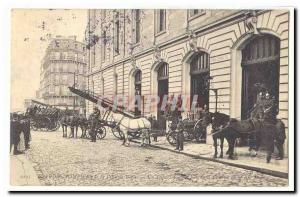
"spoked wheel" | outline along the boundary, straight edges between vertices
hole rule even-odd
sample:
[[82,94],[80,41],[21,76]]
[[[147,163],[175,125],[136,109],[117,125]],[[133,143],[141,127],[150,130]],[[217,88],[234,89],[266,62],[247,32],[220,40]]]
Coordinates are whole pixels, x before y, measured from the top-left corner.
[[176,144],[176,138],[177,140],[176,132],[174,131],[170,131],[167,135],[166,137],[168,142],[169,142],[170,145],[175,146]]
[[55,124],[56,128],[55,126],[52,131],[55,131],[59,129],[60,128],[60,124],[57,120]]
[[106,135],[106,131],[105,127],[98,127],[100,128],[96,128],[96,135],[97,139],[103,139]]
[[48,126],[48,131],[55,131],[57,128],[57,122],[53,122],[51,121]]
[[194,137],[193,133],[189,132],[185,130],[183,132],[184,136],[184,140],[187,141],[191,141]]
[[202,120],[201,119],[197,121],[193,129],[194,137],[198,143],[199,142],[200,142],[202,138],[205,134],[206,133],[206,129],[202,127],[204,126],[200,125],[202,124]]
[[117,139],[121,139],[122,138],[120,130],[118,126],[114,126],[116,127],[111,128],[111,130],[113,134]]
[[37,129],[36,126],[36,122],[32,120],[30,123],[30,129],[34,131],[38,130]]

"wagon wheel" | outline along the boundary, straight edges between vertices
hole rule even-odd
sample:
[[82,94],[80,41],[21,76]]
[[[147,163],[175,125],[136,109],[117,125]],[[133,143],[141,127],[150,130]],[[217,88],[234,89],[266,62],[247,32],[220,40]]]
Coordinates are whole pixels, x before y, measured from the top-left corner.
[[52,131],[53,127],[54,127],[53,123],[50,118],[46,117],[45,118],[45,131]]
[[34,122],[30,125],[30,126],[33,131],[37,131],[38,129],[36,124],[38,123]]
[[167,135],[166,137],[168,142],[169,142],[170,145],[175,146],[176,144],[176,132],[174,131],[170,131]]
[[105,127],[100,127],[96,128],[96,135],[97,139],[103,139],[106,135],[106,131]]
[[53,128],[52,127],[51,131],[55,131],[59,129],[60,128],[60,124],[57,120],[56,122],[55,120]]
[[202,125],[201,127],[202,119],[201,119],[197,121],[193,129],[193,134],[194,132],[196,141],[200,141],[201,138],[204,134],[202,130]]
[[48,122],[47,127],[47,131],[53,131],[53,130],[56,126],[54,121],[53,123],[50,119],[50,122]]
[[118,126],[114,126],[116,127],[111,128],[111,130],[113,134],[117,139],[121,139],[122,138],[120,132],[121,134],[119,127]]
[[184,139],[186,141],[190,141],[194,138],[193,133],[190,132],[186,130],[183,131]]

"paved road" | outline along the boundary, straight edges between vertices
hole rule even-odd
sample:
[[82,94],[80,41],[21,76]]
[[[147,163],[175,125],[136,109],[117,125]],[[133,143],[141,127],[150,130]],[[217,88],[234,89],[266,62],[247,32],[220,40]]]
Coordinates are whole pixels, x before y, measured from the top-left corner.
[[41,184],[46,185],[74,186],[78,185],[85,186],[287,186],[288,180],[271,176],[218,163],[193,158],[164,150],[153,148],[143,148],[133,142],[130,147],[121,146],[121,142],[115,139],[112,135],[108,135],[105,139],[94,143],[84,139],[70,139],[62,138],[62,132],[32,132],[32,138],[31,149],[28,154],[41,181]]

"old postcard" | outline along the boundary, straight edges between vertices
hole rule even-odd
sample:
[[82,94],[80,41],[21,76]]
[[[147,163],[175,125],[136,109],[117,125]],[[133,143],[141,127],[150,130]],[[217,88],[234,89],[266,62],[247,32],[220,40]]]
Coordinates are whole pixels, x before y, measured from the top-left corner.
[[251,190],[284,191],[293,189],[294,161],[293,82],[291,78],[294,74],[293,39],[294,10],[287,8],[252,9],[65,9],[11,9],[11,91],[10,136],[10,185],[17,190],[49,190],[70,190],[66,187],[56,189],[56,186],[70,186],[74,190],[214,190],[246,191]]

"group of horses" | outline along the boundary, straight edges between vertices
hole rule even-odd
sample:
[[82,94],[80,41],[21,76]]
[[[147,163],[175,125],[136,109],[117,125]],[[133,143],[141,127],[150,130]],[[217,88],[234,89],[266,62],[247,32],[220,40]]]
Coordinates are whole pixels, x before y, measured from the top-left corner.
[[[65,114],[61,117],[60,122],[60,124],[62,128],[63,137],[70,137],[77,138],[78,134],[78,130],[80,127],[81,131],[81,138],[87,138],[88,120],[84,115],[74,114]],[[67,135],[68,127],[71,129],[69,136]]]
[[[285,132],[285,126],[282,120],[278,119],[272,121],[264,120],[250,119],[244,120],[240,120],[233,118],[231,118],[227,115],[223,113],[217,112],[212,113],[208,112],[202,119],[203,125],[207,126],[210,124],[212,125],[212,129],[211,134],[214,142],[214,146],[215,150],[214,157],[217,157],[218,153],[217,148],[217,139],[220,139],[220,146],[221,152],[219,157],[223,158],[223,147],[224,139],[226,139],[228,143],[228,149],[226,153],[229,155],[229,159],[234,159],[234,150],[236,142],[238,138],[243,138],[248,139],[252,137],[256,139],[255,148],[257,152],[263,144],[265,148],[267,153],[266,160],[268,164],[271,159],[271,155],[274,151],[274,146],[276,145],[278,149],[282,149],[283,143],[286,137]],[[274,143],[276,142],[283,142],[281,143]],[[261,142],[264,141],[264,144]]]

